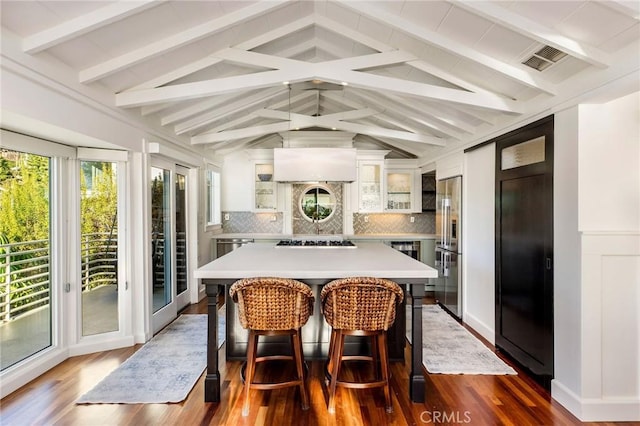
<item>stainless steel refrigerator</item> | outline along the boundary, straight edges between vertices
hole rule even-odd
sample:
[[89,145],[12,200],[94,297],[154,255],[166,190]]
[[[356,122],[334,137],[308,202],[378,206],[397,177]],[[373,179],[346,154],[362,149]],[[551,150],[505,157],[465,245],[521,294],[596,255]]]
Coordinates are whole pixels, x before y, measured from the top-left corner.
[[462,255],[461,233],[462,229],[461,219],[462,215],[462,177],[458,176],[437,181],[436,196],[436,265],[439,275],[435,283],[435,297],[438,303],[458,318],[462,318],[462,293],[461,289],[462,279],[461,267]]

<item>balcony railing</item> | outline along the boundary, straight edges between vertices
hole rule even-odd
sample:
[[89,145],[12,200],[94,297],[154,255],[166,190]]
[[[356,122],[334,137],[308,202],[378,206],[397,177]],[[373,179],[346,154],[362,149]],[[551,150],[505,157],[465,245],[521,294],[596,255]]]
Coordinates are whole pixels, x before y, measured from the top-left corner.
[[[17,243],[0,244],[0,322],[9,321],[27,313],[32,310],[50,304],[50,252],[48,240],[34,240]],[[88,291],[104,285],[117,284],[117,235],[113,233],[92,233],[82,235],[82,245],[81,250],[82,292]]]

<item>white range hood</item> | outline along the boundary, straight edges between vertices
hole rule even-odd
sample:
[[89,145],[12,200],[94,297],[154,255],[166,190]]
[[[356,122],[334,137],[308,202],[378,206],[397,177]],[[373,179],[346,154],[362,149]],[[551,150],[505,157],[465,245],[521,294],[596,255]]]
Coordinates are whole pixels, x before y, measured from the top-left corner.
[[324,147],[320,148],[274,148],[274,173],[273,180],[281,182],[352,182],[356,180],[357,168],[355,148],[347,148]]

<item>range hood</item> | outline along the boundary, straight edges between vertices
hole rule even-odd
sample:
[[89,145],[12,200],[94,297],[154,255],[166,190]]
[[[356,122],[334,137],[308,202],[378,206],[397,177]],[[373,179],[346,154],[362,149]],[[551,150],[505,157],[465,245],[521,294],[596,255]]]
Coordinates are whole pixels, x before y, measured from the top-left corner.
[[355,148],[274,148],[274,173],[273,180],[281,182],[352,182],[356,180],[357,169]]

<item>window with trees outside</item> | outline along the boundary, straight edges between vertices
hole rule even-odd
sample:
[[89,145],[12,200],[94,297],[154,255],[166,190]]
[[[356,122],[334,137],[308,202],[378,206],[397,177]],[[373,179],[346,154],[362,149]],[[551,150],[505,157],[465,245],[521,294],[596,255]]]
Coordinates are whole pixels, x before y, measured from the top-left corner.
[[50,179],[50,157],[2,149],[0,149],[0,234],[0,347],[0,365],[3,370],[50,346],[52,342],[51,299],[51,277],[50,248],[51,244],[50,221],[51,202]]

